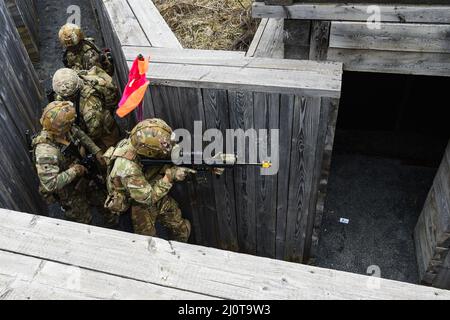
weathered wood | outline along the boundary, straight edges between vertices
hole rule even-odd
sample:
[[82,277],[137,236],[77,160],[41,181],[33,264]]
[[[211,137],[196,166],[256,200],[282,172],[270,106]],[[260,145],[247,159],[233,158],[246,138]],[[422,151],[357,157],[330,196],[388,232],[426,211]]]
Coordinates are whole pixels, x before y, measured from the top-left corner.
[[[252,10],[253,17],[258,18],[280,18],[289,19],[312,20],[351,21],[366,21],[372,18],[373,12],[369,10],[370,4],[349,4],[345,3],[339,4],[324,3],[320,4],[316,3],[299,3],[288,6],[266,5],[264,3],[254,2]],[[385,4],[379,5],[381,12],[381,16],[382,22],[421,23],[447,24],[450,19],[450,5],[434,5],[430,6],[414,5],[395,5]]]
[[303,262],[308,219],[311,214],[310,201],[316,191],[312,189],[315,170],[321,170],[315,166],[317,142],[319,132],[320,106],[321,98],[308,98],[297,96],[294,111],[294,121],[292,141],[289,194],[287,220],[286,233],[286,241],[285,256],[288,261]]
[[450,143],[436,176],[432,187],[427,199],[423,210],[415,229],[414,236],[419,273],[420,278],[423,283],[435,286],[441,288],[450,288],[449,278],[446,274],[448,273],[446,262],[449,258],[450,244],[450,159],[449,155],[450,151]]
[[186,291],[155,285],[118,276],[111,275],[93,270],[80,268],[66,264],[40,259],[35,257],[0,251],[0,296],[2,300],[200,300],[211,299],[211,297]]
[[326,60],[329,44],[330,31],[331,23],[330,21],[311,21],[311,39],[309,57],[310,60],[322,61]]
[[41,103],[43,96],[43,91],[28,55],[21,41],[17,30],[8,12],[4,2],[0,2],[0,54],[0,75],[0,121],[0,146],[2,150],[0,157],[2,165],[0,171],[0,207],[36,213],[45,213],[46,209],[37,192],[38,180],[29,156],[25,133],[28,130],[37,132],[38,128],[38,121],[41,111]]
[[308,60],[310,54],[311,34],[311,21],[299,20],[285,20],[285,42],[284,40],[285,48],[285,58],[290,59]]
[[331,23],[330,42],[330,47],[336,48],[399,51],[424,52],[435,53],[450,53],[450,25],[403,24],[395,23],[381,23],[379,28],[368,28],[367,23],[359,22],[335,22]]
[[333,61],[339,61],[344,63],[344,70],[349,71],[366,72],[389,73],[442,76],[450,76],[450,54],[434,53],[408,52],[379,51],[377,50],[363,50],[347,49],[329,48],[328,55],[328,60]]
[[[238,238],[240,251],[251,254],[256,254],[256,190],[255,186],[256,168],[252,167],[239,167],[234,169],[235,173],[235,194],[236,210],[238,230]],[[240,129],[245,130],[254,128],[254,98],[252,92],[230,91],[228,96],[230,107],[230,127],[233,129]],[[255,142],[250,139],[245,149],[246,162],[248,161],[251,151],[251,147]],[[231,141],[231,137],[226,137]]]
[[[239,246],[237,236],[236,207],[234,179],[234,172],[227,169],[222,176],[213,178],[214,192],[215,197],[218,223],[219,243],[219,248],[234,251],[239,251]],[[206,126],[208,128],[213,128],[218,129],[226,138],[226,130],[230,128],[230,109],[223,106],[228,106],[228,94],[226,90],[208,90],[203,90],[203,98]],[[226,141],[223,141],[224,147],[226,152]]]
[[[104,286],[96,293],[100,296],[107,295],[110,290],[118,292],[120,298],[127,298],[132,284],[140,287],[143,295],[152,295],[152,286],[158,287],[157,291],[169,298],[174,294],[186,298],[188,294],[231,299],[431,299],[450,299],[450,295],[448,291],[380,279],[379,287],[369,286],[373,279],[365,276],[307,266],[185,244],[173,242],[63,221],[2,210],[0,214],[0,251],[15,255],[30,256],[38,261],[28,260],[36,277],[34,284],[51,288],[53,279],[57,280],[68,276],[60,274],[62,270],[51,263],[81,268],[81,283],[92,280],[84,289],[75,290],[81,295],[91,292],[91,287]],[[130,289],[118,288],[123,278],[130,284]],[[28,267],[17,264],[19,272],[26,276]],[[8,292],[7,284],[0,282],[0,293]],[[4,274],[8,263],[0,263],[0,273]],[[89,277],[87,270],[95,272],[97,281]],[[16,265],[10,258],[7,262]],[[112,280],[109,284],[105,283],[106,279]],[[43,295],[48,295],[43,287]],[[18,295],[21,286],[19,281]],[[14,290],[8,293],[14,295]]]
[[182,47],[180,43],[172,31],[151,0],[127,0],[130,7],[136,18],[137,19],[151,46],[156,47],[173,48],[177,48],[181,49]]
[[284,19],[262,19],[262,20],[250,46],[246,56],[251,57],[258,57],[275,58],[284,59]]
[[[262,176],[258,171],[255,176],[256,202],[256,251],[257,255],[267,257],[276,257],[276,225],[277,187],[278,179],[277,175]],[[280,94],[272,94],[254,93],[254,128],[257,130],[277,130],[280,126]],[[271,150],[271,139],[276,139],[267,131],[267,141],[260,141],[264,138],[263,134],[259,136],[259,150],[264,154],[274,156],[275,150]],[[258,159],[262,162],[266,159]]]
[[291,161],[290,155],[292,151],[292,140],[294,121],[295,96],[291,95],[281,95],[280,102],[280,150],[284,150],[284,153],[288,156],[280,156],[280,167],[281,169],[278,175],[277,205],[276,216],[277,214],[276,229],[276,259],[285,259],[286,233],[288,221],[287,218],[289,195],[290,175]]
[[8,8],[10,14],[14,21],[16,27],[20,35],[22,41],[25,47],[32,62],[39,62],[39,37],[38,30],[39,24],[36,9],[34,5],[32,0],[6,0],[5,2]]

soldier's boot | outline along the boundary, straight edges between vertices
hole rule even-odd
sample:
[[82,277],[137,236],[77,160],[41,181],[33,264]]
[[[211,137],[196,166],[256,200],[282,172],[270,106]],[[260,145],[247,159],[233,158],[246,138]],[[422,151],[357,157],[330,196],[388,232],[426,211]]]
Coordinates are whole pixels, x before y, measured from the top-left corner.
[[133,206],[132,208],[131,215],[133,227],[136,234],[148,236],[156,236],[156,228],[155,226],[157,214],[156,212],[141,206]]
[[162,201],[160,209],[160,219],[162,224],[170,231],[172,239],[179,242],[188,242],[191,232],[191,224],[187,219],[183,219],[181,211],[178,206],[177,202],[171,197],[167,197],[160,201]]

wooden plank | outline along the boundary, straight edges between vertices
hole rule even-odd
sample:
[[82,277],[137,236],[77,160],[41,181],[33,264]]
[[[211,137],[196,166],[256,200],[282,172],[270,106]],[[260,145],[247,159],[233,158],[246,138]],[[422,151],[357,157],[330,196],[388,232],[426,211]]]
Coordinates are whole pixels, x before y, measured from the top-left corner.
[[289,59],[308,60],[309,58],[311,38],[311,21],[307,20],[285,20],[285,42],[284,40],[285,47],[285,58]]
[[[134,60],[139,53],[145,56],[150,56],[153,63],[183,64],[209,66],[234,67],[245,68],[268,69],[281,70],[300,71],[306,74],[317,74],[339,76],[342,72],[342,64],[331,62],[320,62],[304,60],[302,61],[291,59],[283,59],[259,58],[245,57],[243,52],[236,52],[213,50],[206,50],[186,49],[180,50],[172,49],[132,46],[124,46],[123,49],[126,59],[130,62]],[[308,43],[309,41],[309,32],[308,34]]]
[[[256,254],[256,196],[255,180],[256,168],[252,167],[238,167],[234,169],[235,193],[235,201],[237,220],[238,238],[240,251],[245,253]],[[229,91],[228,97],[230,108],[230,129],[241,129],[245,131],[254,128],[254,98],[252,92]],[[251,140],[245,149],[245,155],[246,159],[243,161],[248,161],[250,150]],[[232,141],[233,138],[227,136],[227,140]],[[235,153],[238,151],[234,149]]]
[[[298,71],[248,68],[228,67],[180,64],[158,63],[153,63],[150,68],[148,77],[152,85],[163,85],[167,86],[215,89],[241,90],[244,88],[249,91],[276,93],[292,93],[315,97],[323,96],[327,97],[340,98],[341,80],[340,76],[316,74],[309,74]],[[131,61],[129,65],[131,68]]]
[[93,270],[84,269],[65,264],[8,252],[0,251],[0,294],[1,300],[200,300],[211,299],[211,297],[186,291],[155,285],[118,276],[114,276]]
[[[252,14],[254,18],[280,18],[289,19],[312,20],[351,21],[367,21],[373,15],[373,11],[368,11],[370,4],[333,4],[329,3],[323,4],[312,3],[298,4],[287,6],[266,5],[259,2],[254,2],[252,10]],[[450,19],[450,6],[446,5],[435,5],[431,6],[413,5],[379,5],[381,12],[381,16],[382,22],[421,23],[447,24]]]
[[387,73],[412,74],[417,75],[450,76],[450,54],[410,52],[396,52],[388,51],[366,50],[342,49],[330,48],[328,52],[328,60],[333,61],[339,61],[344,63],[344,70],[349,71]]
[[294,122],[292,142],[289,194],[286,233],[286,240],[285,257],[288,261],[303,262],[304,256],[304,243],[306,235],[306,231],[309,215],[314,213],[310,211],[310,199],[315,191],[310,188],[312,188],[315,162],[315,156],[318,133],[318,127],[320,115],[320,99],[316,98],[306,98],[297,96],[294,111]]
[[379,289],[368,285],[370,277],[246,255],[152,238],[63,221],[2,210],[0,214],[0,250],[90,270],[143,283],[181,290],[213,297],[233,299],[431,299],[450,299],[449,291],[381,279]]
[[151,0],[127,0],[130,7],[150,43],[150,45],[155,47],[176,48],[182,49],[182,46],[156,7]]
[[[272,258],[276,258],[276,241],[277,201],[277,187],[278,179],[277,175],[263,176],[261,172],[256,172],[255,180],[256,200],[256,250],[257,255]],[[254,128],[258,131],[262,129],[268,130],[266,140],[261,140],[264,138],[259,131],[259,144],[258,146],[259,154],[263,153],[273,157],[276,150],[271,150],[272,136],[270,130],[277,130],[280,126],[280,95],[276,94],[272,94],[254,93]],[[258,159],[262,162],[266,159]]]
[[338,22],[334,21],[331,25],[330,40],[330,47],[336,48],[353,49],[363,49],[393,51],[423,52],[438,53],[450,53],[450,25],[403,24],[397,23],[381,23],[379,28],[368,28],[367,23],[359,22]]
[[285,259],[286,234],[287,224],[288,224],[287,217],[289,196],[290,170],[287,169],[291,167],[291,155],[294,114],[294,109],[295,97],[292,95],[281,95],[280,102],[280,129],[280,150],[283,150],[286,156],[280,156],[280,167],[281,169],[278,175],[277,209],[276,234],[276,259]]
[[102,11],[105,16],[110,22],[108,26],[117,37],[121,45],[142,46],[152,46],[148,39],[133,11],[126,0],[116,0],[112,1],[106,0],[98,0],[103,4]]
[[[189,198],[196,199],[192,209],[192,214],[197,216],[199,222],[202,241],[197,243],[205,246],[218,247],[219,239],[218,221],[213,183],[213,178],[211,172],[199,172],[193,179],[193,189],[190,189]],[[189,88],[177,88],[181,105],[180,115],[183,119],[184,124],[183,128],[188,130],[194,139],[192,142],[192,148],[197,141],[203,142],[203,132],[196,133],[194,129],[195,122],[200,123],[204,131],[207,126],[205,116],[204,104],[201,90]],[[204,145],[200,145],[203,151]]]
[[262,19],[262,20],[253,40],[246,55],[248,57],[260,57],[275,58],[284,59],[284,19]]
[[311,21],[311,37],[309,59],[311,60],[322,61],[326,60],[329,44],[331,21]]
[[[227,250],[235,251],[239,250],[237,235],[236,208],[234,178],[234,170],[226,170],[222,176],[213,178],[214,193],[215,197],[217,214],[218,220],[219,248]],[[228,93],[224,90],[208,90],[202,90],[206,125],[207,128],[217,128],[226,138],[226,130],[230,128],[230,112],[228,102]],[[226,152],[226,141],[223,141],[225,150]]]

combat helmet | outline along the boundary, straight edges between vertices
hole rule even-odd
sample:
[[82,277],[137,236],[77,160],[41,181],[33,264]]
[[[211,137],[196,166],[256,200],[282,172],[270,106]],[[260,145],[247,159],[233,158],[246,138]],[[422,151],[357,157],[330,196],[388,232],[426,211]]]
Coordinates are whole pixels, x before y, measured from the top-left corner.
[[42,126],[45,130],[55,134],[61,134],[66,133],[69,131],[76,119],[76,111],[74,107],[72,102],[64,101],[56,101],[49,104],[44,110],[40,121]]
[[53,88],[54,92],[64,98],[71,97],[80,90],[83,84],[82,79],[78,76],[77,72],[71,69],[63,68],[58,70],[55,74],[53,78]]
[[151,158],[164,158],[170,155],[172,148],[172,138],[173,132],[169,125],[164,121],[160,119],[148,119],[139,123],[132,131],[130,137],[131,143],[139,155]]
[[83,32],[79,26],[75,24],[68,23],[61,27],[60,31],[59,32],[59,39],[63,47],[68,48],[74,47],[78,45],[85,37]]

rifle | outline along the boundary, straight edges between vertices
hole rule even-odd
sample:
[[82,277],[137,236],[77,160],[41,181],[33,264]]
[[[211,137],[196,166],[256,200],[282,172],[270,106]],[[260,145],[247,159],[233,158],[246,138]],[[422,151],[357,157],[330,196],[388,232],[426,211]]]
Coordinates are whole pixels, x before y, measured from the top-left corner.
[[[178,161],[177,159],[155,159],[145,158],[141,159],[141,163],[144,168],[159,166],[163,166],[167,165],[185,167],[200,172],[210,171],[210,170],[215,168],[222,169],[229,169],[241,166],[255,166],[267,169],[271,168],[272,166],[271,162],[266,161],[259,163],[238,163],[238,157],[233,154],[219,154],[211,159],[204,160],[204,158],[201,162],[197,159],[203,159],[202,154],[188,153],[190,160],[187,162]],[[180,160],[183,158],[178,158]]]
[[93,181],[97,187],[102,188],[106,185],[105,184],[101,170],[98,165],[96,158],[96,156],[92,154],[88,154],[86,157],[82,157],[78,149],[79,141],[74,142],[76,143],[71,142],[69,145],[62,147],[61,153],[65,156],[72,156],[78,159],[80,165],[84,166],[88,172],[85,177],[89,180]]
[[28,152],[31,162],[34,162],[34,155],[33,157],[34,151],[33,144],[33,140],[36,136],[37,135],[31,132],[33,131],[29,130],[26,130],[25,134],[27,146],[28,146]]

